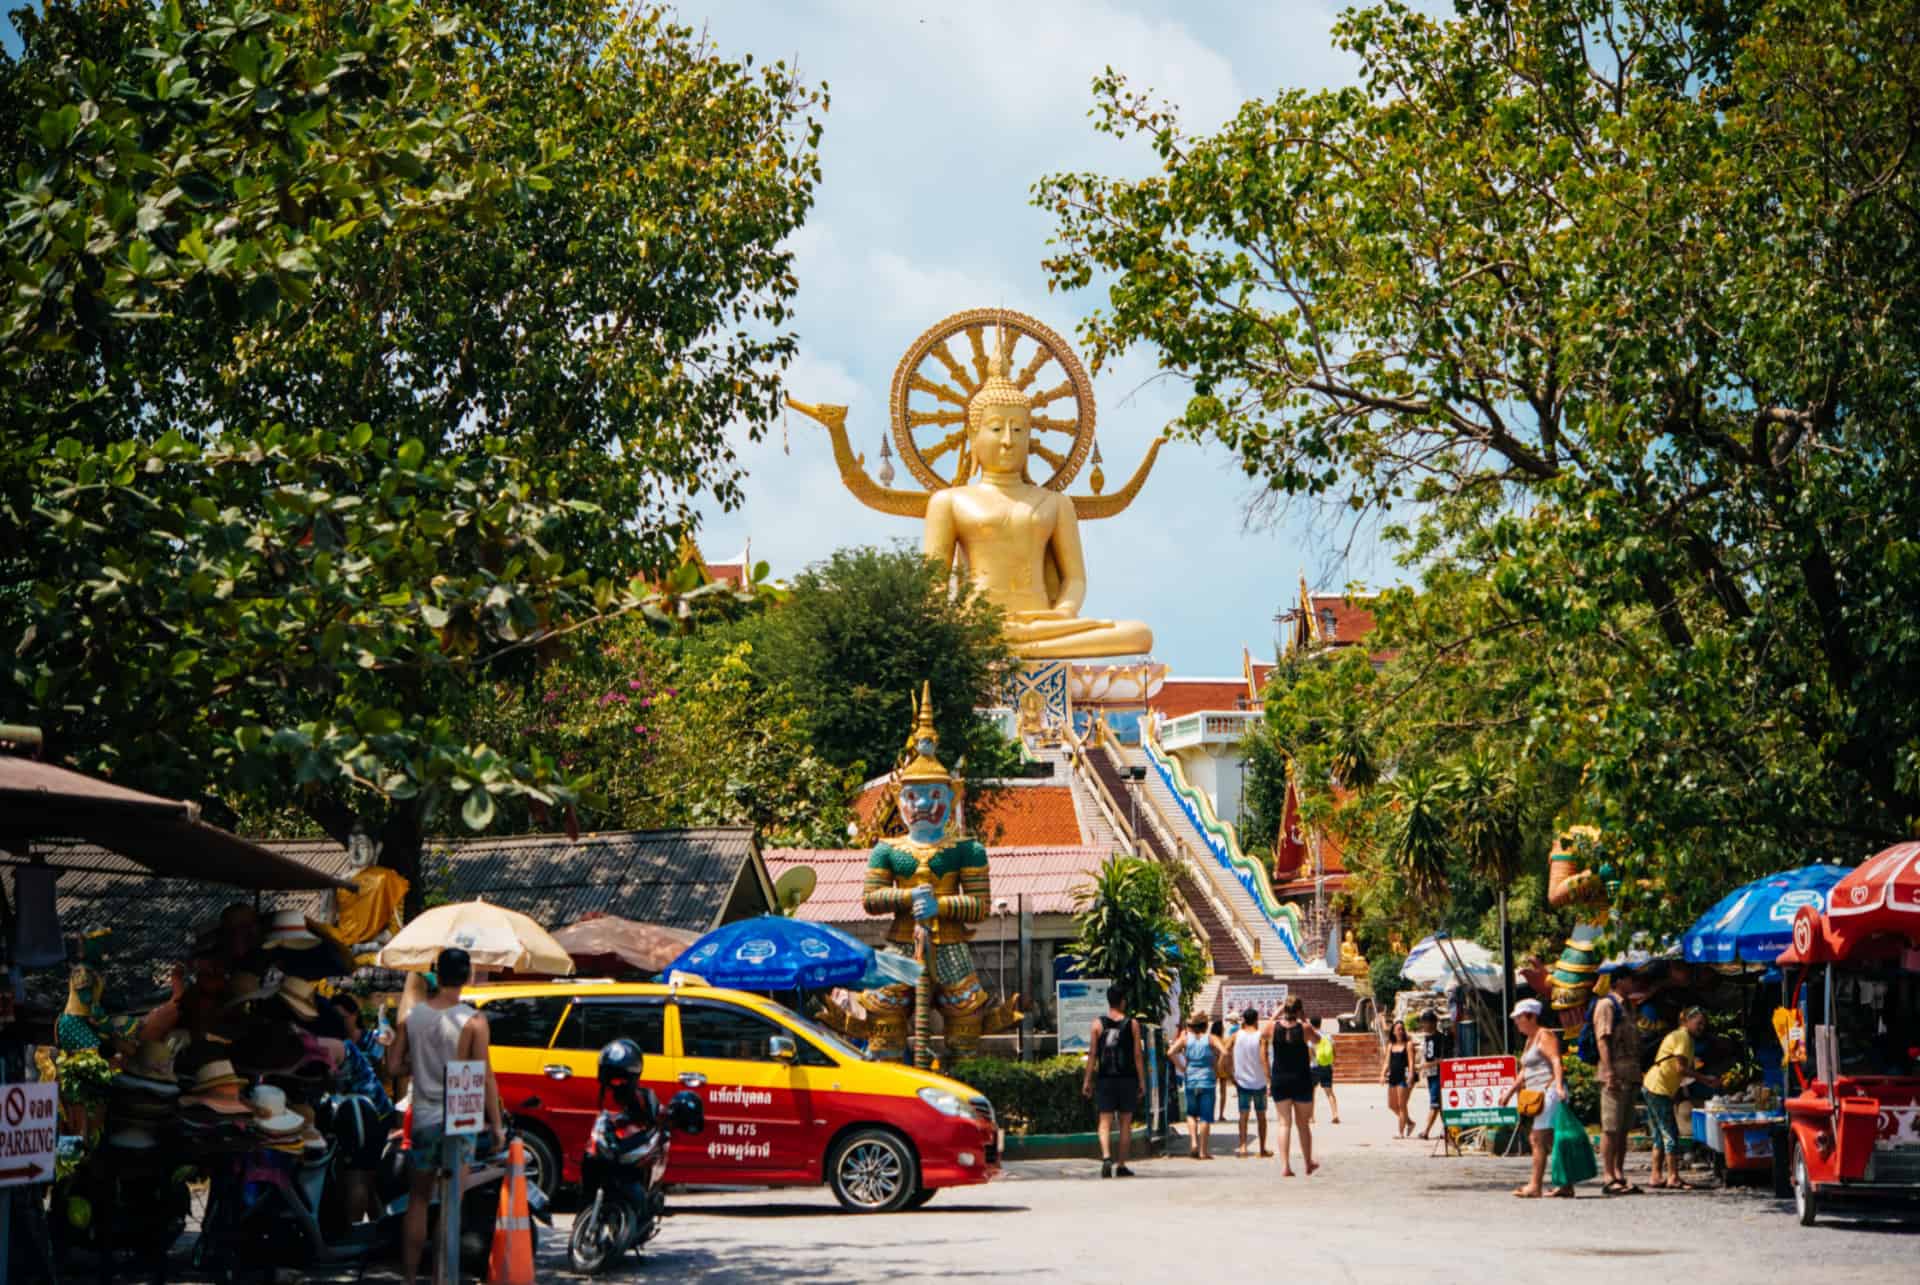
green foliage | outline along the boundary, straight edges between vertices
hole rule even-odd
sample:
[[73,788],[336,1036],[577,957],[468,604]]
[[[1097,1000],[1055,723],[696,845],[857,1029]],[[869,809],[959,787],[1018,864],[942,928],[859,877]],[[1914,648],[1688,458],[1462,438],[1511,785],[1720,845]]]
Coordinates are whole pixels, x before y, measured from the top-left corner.
[[1567,1105],[1583,1125],[1597,1126],[1600,1118],[1600,1091],[1596,1070],[1576,1056],[1574,1050],[1563,1043],[1562,1055],[1563,1077],[1568,1096]]
[[993,1105],[999,1122],[1011,1135],[1083,1133],[1091,1124],[1090,1109],[1081,1091],[1085,1065],[1081,1056],[1064,1055],[1035,1062],[1020,1062],[996,1058],[978,1058],[958,1063],[945,1073],[983,1093]]
[[1244,774],[1238,830],[1245,850],[1250,854],[1269,854],[1274,847],[1283,822],[1287,790],[1287,761],[1266,726],[1257,725],[1242,739]]
[[794,281],[787,245],[817,182],[818,97],[783,67],[731,62],[658,10],[629,13],[601,0],[493,5],[486,25],[416,7],[188,3],[155,7],[55,4],[23,19],[24,53],[0,66],[0,153],[14,163],[0,247],[8,272],[0,329],[8,434],[0,449],[0,560],[6,705],[46,729],[51,755],[126,783],[202,796],[220,818],[298,809],[339,840],[359,822],[379,831],[384,862],[412,874],[429,823],[487,829],[500,810],[573,813],[585,783],[537,747],[477,739],[469,730],[501,682],[523,681],[568,632],[645,607],[662,627],[719,605],[715,590],[658,588],[638,574],[664,563],[700,494],[737,499],[729,432],[757,433],[775,413]]
[[[1920,172],[1910,162],[1920,60],[1903,0],[1766,0],[1729,9],[1662,0],[1628,10],[1570,0],[1518,8],[1474,1],[1442,19],[1390,1],[1343,14],[1334,38],[1361,61],[1361,86],[1250,102],[1215,135],[1196,136],[1114,73],[1096,80],[1096,128],[1152,146],[1163,165],[1143,179],[1053,175],[1035,193],[1057,220],[1054,285],[1108,287],[1084,331],[1096,365],[1145,343],[1194,396],[1171,432],[1224,443],[1272,497],[1321,496],[1406,523],[1389,531],[1421,585],[1378,603],[1386,673],[1362,676],[1358,659],[1330,659],[1268,710],[1280,745],[1332,780],[1335,762],[1455,769],[1474,752],[1512,768],[1522,844],[1503,843],[1505,873],[1532,866],[1554,832],[1575,821],[1600,825],[1622,854],[1621,926],[1659,932],[1684,925],[1732,881],[1802,861],[1809,850],[1861,856],[1920,824],[1920,604],[1910,532],[1920,528],[1920,257]],[[1345,823],[1362,839],[1360,884],[1388,893],[1384,807],[1360,807]]]
[[904,544],[891,549],[845,548],[796,577],[781,608],[729,627],[714,629],[690,648],[689,658],[748,645],[747,664],[768,689],[784,693],[814,752],[832,766],[869,778],[892,770],[913,724],[912,706],[924,682],[930,682],[942,761],[971,781],[1012,773],[1014,749],[974,710],[999,704],[1002,675],[1013,660],[1001,633],[998,611],[969,589],[950,595],[944,573]]
[[1402,955],[1383,948],[1370,951],[1368,983],[1378,1011],[1384,1014],[1392,1014],[1396,995],[1404,990],[1413,989],[1413,984],[1401,976],[1401,968],[1404,960]]
[[1126,1012],[1156,1022],[1168,1012],[1176,978],[1181,982],[1184,994],[1191,995],[1205,979],[1204,955],[1176,913],[1173,880],[1159,864],[1144,858],[1116,856],[1103,865],[1093,881],[1076,891],[1077,935],[1066,952],[1085,976],[1106,977],[1125,991]]
[[607,829],[746,824],[774,844],[833,847],[843,844],[858,777],[828,763],[812,749],[803,722],[804,704],[782,689],[769,687],[753,669],[751,644],[675,646],[630,617],[587,634],[572,655],[545,668],[526,690],[506,692],[492,717],[515,737],[539,748],[562,768],[593,782],[595,823]]

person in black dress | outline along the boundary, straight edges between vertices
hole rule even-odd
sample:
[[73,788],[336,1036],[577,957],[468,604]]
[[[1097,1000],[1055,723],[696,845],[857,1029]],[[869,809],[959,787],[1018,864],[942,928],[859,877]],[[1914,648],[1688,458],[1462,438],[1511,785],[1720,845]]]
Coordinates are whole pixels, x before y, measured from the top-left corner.
[[1291,1137],[1297,1132],[1306,1174],[1310,1176],[1318,1167],[1312,1157],[1311,1115],[1315,1089],[1310,1062],[1316,1041],[1304,1020],[1304,1004],[1297,995],[1287,998],[1270,1029],[1271,1070],[1270,1087],[1278,1123],[1278,1148],[1284,1176],[1295,1176],[1291,1163]]

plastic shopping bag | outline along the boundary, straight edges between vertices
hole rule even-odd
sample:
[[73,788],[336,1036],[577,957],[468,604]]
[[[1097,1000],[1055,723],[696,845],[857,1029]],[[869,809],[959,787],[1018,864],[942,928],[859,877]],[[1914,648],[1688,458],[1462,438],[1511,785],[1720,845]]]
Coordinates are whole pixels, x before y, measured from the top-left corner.
[[1550,1182],[1556,1188],[1572,1185],[1596,1177],[1598,1170],[1591,1140],[1568,1103],[1559,1103],[1556,1109],[1550,1167]]

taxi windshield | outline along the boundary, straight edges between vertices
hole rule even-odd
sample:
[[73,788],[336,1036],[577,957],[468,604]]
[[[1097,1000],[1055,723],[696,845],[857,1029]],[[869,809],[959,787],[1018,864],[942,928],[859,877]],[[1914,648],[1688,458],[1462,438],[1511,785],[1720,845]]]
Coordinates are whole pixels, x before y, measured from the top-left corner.
[[872,1060],[870,1053],[855,1047],[841,1036],[809,1018],[776,1001],[769,1000],[770,1005],[777,1010],[782,1018],[808,1035],[820,1044],[853,1060],[862,1061]]

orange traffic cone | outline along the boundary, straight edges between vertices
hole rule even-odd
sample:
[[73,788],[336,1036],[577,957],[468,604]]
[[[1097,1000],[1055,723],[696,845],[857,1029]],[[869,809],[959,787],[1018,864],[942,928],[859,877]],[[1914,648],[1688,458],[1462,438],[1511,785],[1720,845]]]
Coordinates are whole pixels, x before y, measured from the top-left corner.
[[523,1143],[516,1137],[510,1144],[508,1174],[502,1185],[486,1280],[492,1285],[535,1285],[531,1222],[526,1186]]

